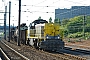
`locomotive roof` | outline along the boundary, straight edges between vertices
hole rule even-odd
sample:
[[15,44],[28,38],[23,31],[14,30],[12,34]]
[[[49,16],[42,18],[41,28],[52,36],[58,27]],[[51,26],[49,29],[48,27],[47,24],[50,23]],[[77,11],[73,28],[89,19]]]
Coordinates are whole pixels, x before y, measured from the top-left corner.
[[48,23],[48,21],[41,19],[39,19],[32,22],[33,23],[38,23],[36,24],[43,23]]

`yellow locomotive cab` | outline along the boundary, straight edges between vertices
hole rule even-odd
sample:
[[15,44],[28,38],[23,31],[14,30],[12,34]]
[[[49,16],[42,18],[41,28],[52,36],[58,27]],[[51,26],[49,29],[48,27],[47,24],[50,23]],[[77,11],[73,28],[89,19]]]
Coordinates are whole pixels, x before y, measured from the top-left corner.
[[61,38],[63,38],[63,29],[60,29],[60,25],[56,23],[46,23],[44,27],[44,37],[47,35],[51,36],[55,36],[60,35]]

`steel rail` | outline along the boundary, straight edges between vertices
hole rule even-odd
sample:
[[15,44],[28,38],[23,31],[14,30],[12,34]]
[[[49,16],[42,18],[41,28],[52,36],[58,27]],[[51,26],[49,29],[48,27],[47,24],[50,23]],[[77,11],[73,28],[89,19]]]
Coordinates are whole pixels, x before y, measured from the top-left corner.
[[8,46],[8,45],[1,41],[3,44],[11,50],[13,51],[21,57],[25,59],[26,60],[31,60],[29,59],[15,50],[12,48]]

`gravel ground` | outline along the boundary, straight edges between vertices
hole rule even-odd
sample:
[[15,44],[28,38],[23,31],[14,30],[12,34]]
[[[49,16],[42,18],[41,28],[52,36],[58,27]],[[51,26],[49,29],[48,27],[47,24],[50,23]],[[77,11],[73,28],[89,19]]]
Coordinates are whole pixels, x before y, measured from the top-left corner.
[[3,40],[4,42],[19,52],[30,59],[31,60],[63,60],[61,58],[49,55],[46,53],[45,55],[44,51],[40,52],[42,51],[37,50],[34,48],[30,46],[22,45],[21,43],[21,46],[17,46],[16,43],[17,42],[10,41],[10,43],[6,42],[8,41]]
[[[67,42],[69,41],[65,39],[64,42],[65,40],[65,46],[70,46],[75,49],[83,49],[89,51],[90,51],[90,39],[86,40],[76,41],[78,39],[71,39],[70,38],[71,42]],[[85,57],[88,59],[86,60],[90,60],[90,55],[84,54],[82,55],[80,55],[78,56]]]
[[72,42],[68,42],[69,39],[67,38],[68,39],[64,39],[64,41],[67,47],[69,45],[70,46],[71,45],[75,45],[79,47],[84,48],[90,49],[90,39],[87,40],[81,39],[82,40],[70,38],[70,41]]
[[57,53],[53,54],[55,53],[50,53],[45,51],[37,50],[34,48],[33,47],[21,44],[21,46],[17,46],[17,43],[13,41],[8,42],[4,40],[3,39],[4,42],[17,51],[27,57],[31,60],[79,60],[72,57],[63,55],[64,54],[55,54]]

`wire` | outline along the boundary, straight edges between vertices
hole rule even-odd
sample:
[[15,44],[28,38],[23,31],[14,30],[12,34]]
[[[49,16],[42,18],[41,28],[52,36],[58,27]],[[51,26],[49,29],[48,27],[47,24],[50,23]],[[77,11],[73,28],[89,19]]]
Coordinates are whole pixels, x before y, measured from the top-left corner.
[[[32,5],[21,5],[23,6],[27,6],[38,7],[35,5],[38,5],[45,2],[46,1],[48,0],[44,0],[36,4]],[[40,7],[40,6],[39,5],[39,7]]]
[[[37,7],[44,7],[42,8],[47,7],[55,7],[53,6],[34,6]],[[78,9],[76,9],[62,13],[59,14],[64,14],[69,12],[77,10]],[[73,2],[74,1],[64,0],[66,1],[76,3],[81,4],[83,3]],[[54,2],[53,3],[53,4],[59,1],[61,0],[59,0]],[[82,5],[86,5],[88,4],[84,4]],[[81,9],[83,8],[78,8]],[[40,8],[40,10],[41,10],[41,9]],[[57,15],[58,15],[58,14],[57,13]]]
[[[34,5],[22,5],[22,6],[42,7],[42,8],[36,11],[40,11],[42,9],[46,7],[55,7],[55,6],[50,6],[48,5],[48,6],[35,6],[43,2],[43,3],[48,0],[45,0],[41,2]],[[61,0],[56,1],[52,3],[53,4]],[[51,5],[51,4],[50,4]]]
[[43,0],[43,1],[38,3],[33,6],[35,6],[39,4],[43,3],[48,0]]
[[55,13],[53,12],[49,12],[37,11],[21,11],[24,12],[28,12],[33,13],[34,12],[45,13]]
[[[33,12],[46,13],[55,13],[53,12],[41,12],[40,10],[46,7],[56,7],[54,6],[50,6],[51,4],[47,6],[35,6],[31,5],[31,6],[36,7],[43,7],[41,9],[36,11],[32,11],[31,14]],[[65,14],[69,12],[80,10],[85,8],[87,7],[82,7],[80,8],[74,9],[70,11],[68,11],[61,13],[55,15],[60,15]],[[77,3],[78,4],[83,4],[81,3],[75,2],[67,0],[69,2]],[[57,2],[61,0],[59,0],[52,3],[53,4]],[[82,5],[86,5],[88,4],[84,4]],[[27,4],[27,6],[28,6],[28,5]]]
[[[50,7],[50,5],[57,3],[57,2],[61,0],[58,0],[54,2],[51,4],[47,6]],[[38,9],[41,10],[45,8],[45,7],[40,8],[42,9]]]
[[[63,0],[66,1],[71,2],[77,4],[81,4],[86,5],[88,4],[79,3],[82,2],[84,1],[76,2],[68,0]],[[85,0],[85,1],[86,1],[87,0]]]

